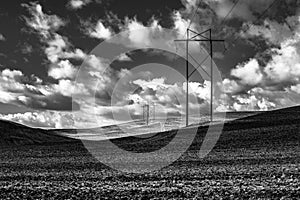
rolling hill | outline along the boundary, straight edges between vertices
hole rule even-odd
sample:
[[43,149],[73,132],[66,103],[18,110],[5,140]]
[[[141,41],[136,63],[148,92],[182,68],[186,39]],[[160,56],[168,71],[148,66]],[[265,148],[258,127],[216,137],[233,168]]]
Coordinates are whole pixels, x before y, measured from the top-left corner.
[[[227,144],[236,145],[238,141],[247,144],[251,142],[254,144],[267,141],[271,142],[275,138],[277,142],[289,140],[300,141],[300,106],[291,107],[277,110],[263,112],[252,114],[247,114],[251,116],[243,114],[239,116],[247,116],[227,122],[224,125],[223,132],[220,139],[220,144],[227,145]],[[69,133],[76,134],[76,130],[72,129],[56,129],[48,130],[28,127],[11,121],[0,120],[0,145],[2,146],[16,144],[14,145],[31,144],[42,144],[70,142],[76,141],[76,139],[64,136],[62,133]],[[155,143],[159,144],[161,139],[166,137],[166,135],[172,137],[177,131],[172,130],[162,133],[158,133],[150,138],[143,139],[132,136],[115,139],[115,142],[120,144],[122,146],[136,143],[140,146],[147,147],[147,144],[140,145],[144,143],[152,144]],[[208,127],[206,126],[199,126],[197,136],[195,141],[201,142],[202,139],[205,134]],[[85,131],[97,132],[97,127],[95,130],[91,129],[81,129]],[[115,127],[113,130],[109,127],[103,127],[109,131],[115,131]],[[236,116],[240,114],[232,113],[230,115]],[[164,143],[170,140],[166,140]]]
[[[280,146],[282,147],[291,145],[300,148],[300,106],[291,107],[277,110],[262,112],[255,115],[249,116],[226,122],[223,128],[222,133],[215,147],[219,149],[252,148],[276,148]],[[177,133],[176,129],[162,133],[157,134],[148,138],[129,137],[120,139],[113,140],[114,143],[124,149],[131,150],[138,152],[150,152],[159,149],[168,143]],[[194,150],[198,151],[207,132],[209,126],[198,126],[197,134],[189,150]],[[182,142],[184,145],[184,131],[182,134]]]
[[63,142],[69,142],[74,141],[73,139],[61,136],[61,135],[41,129],[37,128],[33,128],[13,122],[4,120],[0,120],[0,146],[15,145],[36,144],[45,144]]

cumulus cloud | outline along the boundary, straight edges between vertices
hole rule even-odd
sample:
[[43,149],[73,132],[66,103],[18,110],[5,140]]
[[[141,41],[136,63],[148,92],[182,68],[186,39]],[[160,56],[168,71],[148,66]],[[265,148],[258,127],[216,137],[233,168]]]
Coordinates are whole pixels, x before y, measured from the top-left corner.
[[272,44],[276,44],[278,47],[273,46],[266,50],[270,53],[270,59],[265,63],[260,66],[256,58],[252,58],[247,62],[238,65],[236,68],[232,69],[231,74],[236,79],[232,80],[228,78],[223,80],[223,90],[229,94],[225,97],[229,99],[229,103],[227,108],[234,110],[265,110],[275,108],[280,108],[299,104],[300,94],[299,96],[300,73],[300,53],[299,49],[300,45],[300,37],[299,16],[292,16],[285,20],[290,21],[288,29],[286,23],[281,24],[269,20],[265,21],[263,25],[255,27],[249,31],[247,37],[258,36],[268,40]]
[[71,59],[69,58],[83,59],[86,55],[82,50],[77,48],[73,51],[70,50],[70,46],[72,46],[68,40],[68,38],[57,33],[61,27],[66,25],[66,22],[62,20],[62,19],[55,15],[49,15],[44,13],[41,4],[31,3],[33,4],[24,4],[25,7],[27,7],[32,17],[30,18],[25,18],[28,26],[39,33],[42,37],[40,38],[42,42],[46,44],[44,51],[48,59],[52,64],[57,63],[62,59]]
[[88,0],[72,0],[68,3],[68,7],[75,10],[80,9],[84,6],[90,3],[92,1]]
[[0,74],[0,88],[2,92],[2,95],[1,95],[4,100],[4,103],[7,103],[7,100],[11,100],[15,98],[16,96],[15,92],[16,93],[19,93],[23,91],[24,90],[26,86],[18,81],[20,81],[20,76],[23,76],[23,73],[20,71],[16,70],[4,69]]
[[126,53],[122,53],[124,54],[121,54],[118,58],[119,61],[132,61],[132,60]]
[[[71,97],[74,93],[84,96],[80,100],[79,123],[93,124],[86,115],[95,110],[104,123],[112,122],[112,111],[123,115],[126,109],[134,116],[141,115],[138,105],[148,101],[157,102],[162,110],[172,113],[184,114],[184,109],[179,102],[185,102],[185,82],[168,84],[166,79],[162,77],[152,77],[132,74],[128,69],[114,69],[110,67],[110,62],[99,55],[88,55],[82,50],[73,46],[65,36],[58,34],[60,27],[65,25],[65,21],[54,15],[45,14],[41,6],[37,4],[29,4],[28,9],[32,12],[32,17],[26,19],[28,26],[37,31],[45,44],[45,53],[50,63],[48,75],[58,80],[55,84],[45,83],[25,83],[21,80],[24,75],[20,72],[8,71],[2,72],[0,96],[0,102],[13,102],[37,109],[44,110],[51,109],[67,111],[72,109]],[[237,110],[252,109],[263,110],[272,108],[278,105],[288,105],[297,99],[299,77],[297,65],[298,53],[296,44],[291,42],[296,39],[286,25],[282,25],[266,19],[263,25],[253,26],[244,36],[245,38],[254,37],[262,37],[272,43],[281,46],[272,57],[270,62],[265,66],[259,63],[257,57],[239,64],[231,72],[231,77],[224,80],[222,86],[225,93],[217,104],[217,110]],[[150,28],[146,28],[144,24],[136,19],[126,19],[119,25],[120,31],[127,31],[127,35],[123,34],[119,39],[131,47],[144,47],[151,44],[157,47],[165,47],[174,49],[174,39],[185,37],[186,28],[190,23],[189,18],[200,2],[192,0],[186,0],[186,10],[173,13],[172,18],[174,22],[174,34],[162,34],[162,27],[159,21],[153,18],[148,24]],[[202,82],[190,82],[190,108],[200,107],[208,109],[210,97],[210,81]],[[235,10],[227,17],[252,20],[268,4],[257,1],[260,6],[247,2],[240,2]],[[93,38],[104,39],[111,39],[114,30],[101,19],[94,26],[88,25],[86,34]],[[234,2],[227,0],[214,0],[206,3],[214,9],[220,20],[224,17],[232,6]],[[85,71],[83,84],[76,83],[72,80],[75,76],[77,65],[71,62],[73,58],[84,60],[83,67]],[[11,116],[11,118],[37,121],[37,123],[45,123],[46,118],[40,117],[41,112],[31,113],[24,116]],[[201,16],[206,12],[200,8],[190,28],[194,30],[201,30],[202,23],[198,23],[203,20]],[[111,95],[115,85],[120,79],[124,79],[117,95],[118,104],[111,106]],[[70,0],[68,6],[72,9],[79,9],[88,4],[90,0]],[[275,85],[283,81],[292,82],[284,86],[284,92],[288,93],[288,101],[280,97],[282,91],[277,91]],[[128,61],[132,59],[126,54],[122,54],[117,58],[121,61]],[[64,123],[52,122],[47,126],[60,127]],[[191,50],[199,51],[199,44],[191,44]],[[209,19],[202,24],[210,25]],[[280,63],[288,68],[280,67]],[[95,96],[95,101],[89,101]],[[59,118],[54,114],[52,118]],[[291,40],[286,40],[287,36]],[[273,94],[269,91],[273,90]]]
[[252,59],[248,62],[247,62],[243,65],[239,65],[231,71],[231,75],[235,77],[240,79],[241,83],[245,85],[255,85],[259,84],[262,80],[263,78],[263,74],[261,73],[259,65],[257,60],[256,59]]
[[54,90],[59,93],[65,96],[72,97],[70,96],[78,94],[85,95],[89,95],[88,90],[83,84],[77,83],[73,81],[69,80],[59,80],[58,84],[53,85]]
[[24,113],[8,114],[6,115],[0,114],[0,118],[17,122],[28,126],[46,128],[55,128],[74,127],[74,122],[72,114],[68,113],[61,112],[47,111],[38,111],[36,112],[28,112]]
[[225,93],[229,93],[234,94],[239,92],[244,88],[241,85],[236,82],[238,81],[227,79],[229,78],[225,78],[222,82],[222,84],[218,86],[221,87],[223,92]]
[[157,22],[155,19],[152,24],[150,26],[151,29],[146,28],[143,24],[139,22],[135,19],[131,20],[127,19],[126,21],[127,21],[125,26],[129,33],[128,34],[128,38],[134,45],[141,46],[150,46],[148,45],[152,42],[154,42],[152,37],[153,37],[153,32],[157,31],[159,31],[159,30],[161,27]]
[[86,56],[86,53],[83,52],[83,50],[76,48],[73,52],[71,51],[65,51],[59,56],[63,59],[70,59],[68,58],[80,59],[82,60],[86,58],[87,54]]
[[99,20],[94,28],[89,28],[88,33],[90,36],[95,38],[102,39],[109,39],[111,37],[112,33],[110,29],[104,26],[104,24]]
[[12,102],[15,98],[15,97],[12,93],[5,91],[1,91],[0,89],[0,102],[3,103],[7,103]]
[[17,70],[4,69],[1,73],[2,76],[5,77],[12,79],[16,78],[17,77],[23,76],[23,73],[21,71]]
[[300,41],[299,39],[298,44],[292,44],[287,41],[282,44],[281,45],[281,49],[277,49],[277,54],[273,56],[271,60],[267,65],[264,70],[267,75],[267,77],[272,80],[271,81],[275,83],[279,83],[283,84],[285,82],[299,82],[300,72],[300,55],[298,49],[300,45]]
[[[138,79],[133,82],[142,88],[134,93],[129,95],[129,99],[136,103],[146,103],[149,101],[156,104],[161,106],[161,110],[157,112],[163,112],[160,114],[164,114],[168,112],[185,114],[184,108],[186,95],[186,82],[171,84],[166,83],[166,78],[154,78],[149,80]],[[207,110],[210,99],[210,81],[205,81],[204,83],[194,82],[189,82],[189,89],[190,87],[189,96],[190,100],[189,101],[190,107],[196,111],[203,108]],[[193,110],[190,111],[193,113]]]
[[26,18],[27,25],[39,32],[43,37],[48,38],[50,34],[50,32],[58,30],[60,27],[65,25],[65,22],[57,16],[55,15],[48,15],[43,12],[42,8],[43,7],[39,4],[31,3],[33,4],[23,4],[24,7],[29,8],[27,9],[31,12],[32,18]]
[[293,91],[299,94],[300,94],[300,84],[295,84],[297,85],[293,85],[290,87],[291,91]]
[[0,34],[0,41],[5,41],[6,39],[3,34]]
[[4,69],[0,74],[0,102],[5,103],[10,103],[14,104],[21,105],[35,109],[52,110],[72,110],[72,106],[75,109],[79,109],[79,105],[75,101],[72,105],[72,101],[71,97],[72,93],[79,93],[85,94],[87,91],[82,85],[74,83],[69,80],[61,80],[56,84],[50,84],[46,85],[38,78],[34,76],[27,77],[20,71],[16,70]]
[[49,60],[53,63],[57,62],[65,50],[68,46],[65,37],[64,39],[61,35],[55,34],[54,38],[47,41],[48,46],[45,50],[45,52]]
[[58,66],[53,66],[49,69],[48,74],[50,76],[54,78],[55,79],[61,79],[68,78],[73,79],[75,77],[77,70],[68,60],[62,60],[56,65]]

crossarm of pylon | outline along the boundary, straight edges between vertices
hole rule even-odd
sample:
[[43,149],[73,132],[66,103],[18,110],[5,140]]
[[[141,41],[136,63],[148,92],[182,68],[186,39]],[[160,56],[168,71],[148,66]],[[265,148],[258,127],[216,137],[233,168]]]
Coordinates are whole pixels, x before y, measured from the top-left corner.
[[188,29],[189,31],[197,35],[192,36],[194,37],[188,38],[191,40],[199,36],[204,38],[208,40],[209,40],[209,38],[203,35],[205,33],[209,31],[209,29],[204,31],[200,33],[197,33],[197,32],[190,29]]

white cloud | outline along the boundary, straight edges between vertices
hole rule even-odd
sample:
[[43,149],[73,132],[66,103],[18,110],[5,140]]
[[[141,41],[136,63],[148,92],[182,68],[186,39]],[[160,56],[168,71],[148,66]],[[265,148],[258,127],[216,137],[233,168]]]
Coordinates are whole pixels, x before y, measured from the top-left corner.
[[83,59],[87,57],[87,56],[82,50],[77,48],[74,52],[63,52],[63,55],[62,53],[61,58],[67,59],[72,58],[79,59]]
[[[48,72],[54,79],[59,79],[57,84],[52,84],[45,86],[39,84],[36,88],[44,94],[49,95],[57,93],[70,97],[74,93],[78,93],[87,94],[86,98],[90,98],[89,89],[97,86],[103,91],[109,94],[111,89],[119,78],[127,76],[135,77],[124,69],[119,71],[109,68],[109,62],[103,58],[98,57],[94,55],[88,56],[80,49],[75,49],[75,51],[70,51],[68,40],[64,37],[54,32],[60,28],[63,24],[52,25],[48,22],[42,21],[43,18],[49,19],[45,17],[33,18],[30,22],[36,22],[30,25],[48,37],[45,41],[49,46],[44,50],[48,58],[53,64]],[[259,109],[263,110],[271,108],[280,100],[275,97],[276,101],[273,101],[270,94],[265,93],[266,88],[261,88],[262,91],[258,90],[251,90],[251,87],[258,85],[261,87],[260,83],[264,82],[264,75],[267,75],[269,79],[277,71],[270,68],[270,73],[267,73],[268,67],[262,72],[263,66],[259,66],[256,59],[251,59],[249,62],[239,65],[231,71],[231,75],[241,80],[235,80],[225,79],[223,83],[225,93],[238,93],[244,85],[249,85],[251,93],[233,96],[226,95],[223,97],[232,100],[229,104],[223,103],[218,105],[218,110],[233,109],[237,110],[250,109]],[[181,84],[167,84],[165,79],[152,77],[152,80],[136,79],[133,83],[141,86],[143,90],[139,93],[128,95],[132,83],[128,81],[124,83],[124,89],[120,94],[122,101],[127,97],[135,102],[134,107],[138,101],[140,102],[150,100],[161,102],[166,110],[174,112],[182,112],[175,97],[179,97],[180,100],[185,101],[185,83]],[[178,12],[175,12],[173,17],[175,25],[175,34],[161,36],[161,27],[157,20],[153,20],[149,29],[135,19],[131,20],[127,19],[124,26],[120,24],[120,30],[128,30],[128,35],[123,35],[122,39],[126,40],[132,45],[142,46],[151,44],[155,44],[157,47],[166,46],[173,48],[173,40],[177,38],[180,34],[184,34],[189,23],[185,16]],[[74,81],[64,79],[70,78],[74,78],[76,71],[75,67],[69,62],[70,58],[86,59],[84,63],[87,69],[86,73],[88,78],[92,77],[101,83],[98,85],[90,83],[84,85],[76,85]],[[204,101],[203,105],[207,106],[207,103],[210,99],[210,83],[207,81],[203,83],[193,82],[189,83],[191,88],[190,95],[195,98],[199,98]],[[96,38],[107,39],[112,37],[112,28],[103,26],[103,22],[99,21],[94,29],[89,29],[89,35]],[[9,93],[2,101],[9,101],[16,99],[22,102],[28,102],[28,97],[21,93],[17,98]],[[32,121],[31,117],[37,121],[46,122],[47,118],[38,116],[31,114],[26,117]],[[73,8],[80,8],[84,6],[83,1],[77,0],[73,0]],[[36,9],[36,15],[45,15],[40,7]],[[13,72],[7,72],[6,79],[13,79]],[[126,54],[119,57],[120,60],[129,60]],[[108,114],[103,107],[99,109],[100,114]],[[199,102],[190,102],[192,107],[198,106]],[[51,122],[49,126],[57,127],[62,126]],[[290,90],[296,92],[298,86],[296,85]],[[277,63],[279,62],[274,55],[272,60]],[[296,75],[298,70],[294,67],[292,71]],[[189,1],[192,6],[196,5],[195,1]],[[238,16],[242,14],[234,13],[231,17]],[[192,23],[192,27],[197,30],[195,23]],[[87,102],[83,102],[83,106],[87,106]],[[103,121],[108,120],[107,118],[103,117]],[[102,73],[105,68],[107,73]],[[220,17],[223,11],[219,11]],[[262,33],[268,37],[268,33]],[[118,108],[121,113],[122,108]],[[278,56],[286,55],[284,53]],[[6,89],[0,92],[6,92]],[[252,33],[256,35],[260,33]]]
[[69,78],[73,79],[75,76],[77,72],[77,69],[67,60],[61,60],[57,65],[50,68],[47,74],[55,79],[60,79]]
[[10,92],[19,93],[23,91],[26,88],[25,85],[19,82],[20,77],[24,76],[22,75],[24,74],[20,71],[16,70],[4,69],[0,74],[0,90],[2,90],[2,94],[7,94],[5,95],[9,97],[10,100],[13,96],[17,96],[14,94]]
[[[207,101],[211,100],[210,99],[211,93],[211,82],[205,80],[204,83],[194,82],[189,82],[189,87],[191,91],[188,92],[194,93],[198,96]],[[183,85],[183,90],[186,91],[186,82],[184,82]]]
[[67,47],[68,46],[66,41],[65,40],[61,35],[55,34],[55,35],[54,39],[48,41],[48,46],[45,50],[45,52],[49,60],[53,63],[57,62],[63,53],[64,51]]
[[267,65],[264,70],[267,75],[267,77],[271,79],[273,83],[274,82],[276,83],[291,82],[298,82],[300,77],[300,57],[298,49],[298,47],[293,45],[289,45],[281,44],[281,49],[277,50],[277,54],[273,56],[271,60]]
[[121,54],[118,58],[119,61],[132,61],[132,60],[126,53],[122,53],[124,54]]
[[95,69],[102,72],[107,69],[108,71],[109,67],[109,63],[110,63],[108,59],[102,58],[92,54],[92,55],[87,56],[84,63],[85,64],[89,65],[85,67],[89,67],[89,70],[93,69],[94,71]]
[[[180,37],[186,37],[185,32],[186,34],[186,30],[190,23],[190,20],[187,20],[183,19],[181,13],[177,11],[177,12],[174,13],[173,18],[175,27],[174,27],[177,31]],[[193,29],[195,29],[192,24],[190,28]]]
[[84,6],[90,3],[92,1],[88,0],[72,0],[69,2],[69,7],[70,5],[71,9],[80,9]]
[[64,26],[67,23],[55,15],[48,15],[43,12],[41,5],[34,3],[30,5],[24,4],[24,6],[31,12],[32,18],[26,18],[26,21],[29,26],[38,32],[42,36],[41,41],[48,45],[44,50],[46,55],[48,59],[51,63],[55,63],[59,61],[59,59],[64,58],[76,58],[83,59],[85,55],[82,50],[76,48],[74,53],[69,50],[70,44],[67,38],[57,33],[60,27]]
[[275,103],[269,101],[265,98],[252,91],[245,95],[240,95],[235,97],[235,101],[233,104],[233,109],[236,111],[250,111],[257,110],[262,111],[271,109],[276,107]]
[[12,94],[12,93],[4,91],[1,91],[2,88],[0,88],[0,102],[3,103],[8,103],[14,100],[15,100],[15,95]]
[[0,74],[0,102],[4,103],[8,103],[26,106],[35,109],[64,110],[68,110],[72,107],[71,104],[70,97],[75,94],[87,95],[89,91],[85,87],[84,85],[68,80],[59,80],[57,84],[44,84],[40,79],[33,76],[28,77],[24,75],[21,71],[5,69]]
[[165,83],[165,78],[154,78],[154,79],[146,81],[147,80],[138,79],[133,81],[133,83],[138,85],[144,89],[150,88],[154,90],[156,90],[160,88],[170,87],[166,84]]
[[54,91],[59,93],[65,96],[70,96],[78,94],[83,95],[88,95],[88,90],[83,84],[77,83],[73,81],[67,80],[59,80],[58,84],[54,85],[53,84]]
[[231,80],[227,78],[226,78],[222,81],[222,85],[219,86],[221,87],[223,92],[228,93],[234,93],[239,92],[242,88],[242,86],[238,84],[235,80]]
[[252,59],[246,63],[242,65],[239,65],[231,71],[231,75],[240,79],[241,83],[247,85],[255,85],[259,84],[262,80],[263,78],[263,74],[261,73],[259,65],[257,60],[256,59]]
[[128,20],[127,24],[127,28],[129,32],[129,34],[128,39],[134,44],[140,45],[143,44],[147,46],[150,44],[151,40],[149,29],[145,28],[146,27],[135,19],[133,20]]
[[5,41],[6,39],[3,34],[0,34],[0,41]]
[[89,29],[88,32],[90,36],[95,38],[102,39],[109,39],[111,37],[112,33],[109,28],[106,28],[100,20],[99,20],[96,25],[96,27],[92,28]]
[[32,18],[30,19],[26,18],[26,21],[29,26],[36,30],[43,36],[46,38],[48,38],[50,34],[50,32],[58,30],[60,27],[65,25],[65,22],[55,15],[48,15],[43,12],[42,7],[41,5],[37,4],[33,4],[29,5],[25,4],[23,5],[28,8],[32,15]]
[[45,53],[48,59],[51,63],[57,63],[62,59],[75,59],[84,60],[86,57],[87,59],[87,54],[81,49],[77,48],[73,51],[70,50],[70,46],[72,46],[66,37],[64,37],[56,33],[54,33],[54,37],[53,38],[49,38],[46,42],[48,46],[45,49]]
[[234,110],[264,110],[291,106],[299,104],[300,93],[300,50],[300,17],[298,16],[287,17],[286,21],[290,24],[288,29],[286,23],[278,24],[277,22],[266,20],[265,21],[263,26],[253,26],[254,28],[249,31],[245,37],[256,36],[261,36],[269,41],[269,43],[279,45],[279,48],[271,48],[267,49],[267,53],[272,52],[270,60],[263,66],[259,66],[257,60],[254,58],[248,62],[238,66],[231,71],[231,75],[239,79],[239,81],[227,79],[223,80],[223,88],[225,92],[228,91],[229,93],[226,98],[228,98],[228,104],[227,108]]
[[300,94],[300,84],[296,84],[298,85],[293,85],[290,87],[291,91],[295,92],[299,94]]
[[8,114],[6,115],[0,114],[0,118],[7,120],[9,120],[24,124],[25,125],[36,127],[49,128],[55,128],[74,127],[74,121],[72,115],[73,114],[63,112],[45,111],[43,112],[28,112],[24,113]]
[[3,77],[7,77],[12,79],[19,76],[23,76],[23,73],[21,71],[17,70],[4,69],[1,73],[1,74]]

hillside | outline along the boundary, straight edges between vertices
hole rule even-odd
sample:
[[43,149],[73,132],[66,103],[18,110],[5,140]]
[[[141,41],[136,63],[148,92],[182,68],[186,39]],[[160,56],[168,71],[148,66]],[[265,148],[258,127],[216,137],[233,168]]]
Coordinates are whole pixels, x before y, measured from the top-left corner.
[[36,144],[45,144],[63,142],[70,142],[75,140],[65,137],[64,137],[49,131],[37,128],[33,128],[9,121],[4,120],[0,120],[0,145],[2,146],[13,145]]
[[[276,145],[284,146],[287,145],[300,146],[300,106],[299,106],[264,112],[258,114],[230,121],[225,123],[223,129],[222,133],[215,147],[216,148],[226,149],[235,148],[251,148],[255,147],[260,148],[276,148]],[[147,152],[159,149],[168,143],[176,135],[177,131],[175,130],[157,134],[148,138],[127,137],[127,138],[113,140],[113,142],[124,149],[133,150],[137,152]],[[194,150],[198,150],[208,130],[208,126],[200,126],[198,128],[196,137],[190,149]],[[182,143],[184,144],[185,133],[182,133]]]
[[[254,144],[266,142],[264,141],[270,142],[275,139],[277,142],[283,142],[287,140],[300,141],[300,106],[299,106],[264,112],[248,116],[245,113],[237,115],[246,116],[225,123],[222,134],[218,143],[218,144],[223,146],[230,144],[234,146],[241,145],[238,141],[243,141],[244,145],[248,144],[250,142]],[[71,142],[77,140],[63,136],[62,133],[69,133],[76,134],[78,131],[71,129],[58,129],[46,130],[37,128],[33,128],[9,121],[0,120],[0,145],[23,144],[41,144],[63,142]],[[159,133],[149,138],[138,138],[133,136],[112,140],[116,143],[122,146],[130,146],[130,150],[134,146],[139,146],[144,148],[142,149],[149,148],[148,150],[160,148],[156,144],[167,144],[173,137],[176,133],[176,130]],[[200,126],[197,131],[198,133],[195,142],[198,145],[202,140],[207,130],[208,126]],[[115,126],[107,126],[100,129],[110,132],[114,132],[118,131]],[[82,129],[78,132],[93,132],[97,132],[98,128],[94,129]],[[229,116],[235,116],[238,114],[230,113]],[[163,138],[165,139],[159,142]]]

